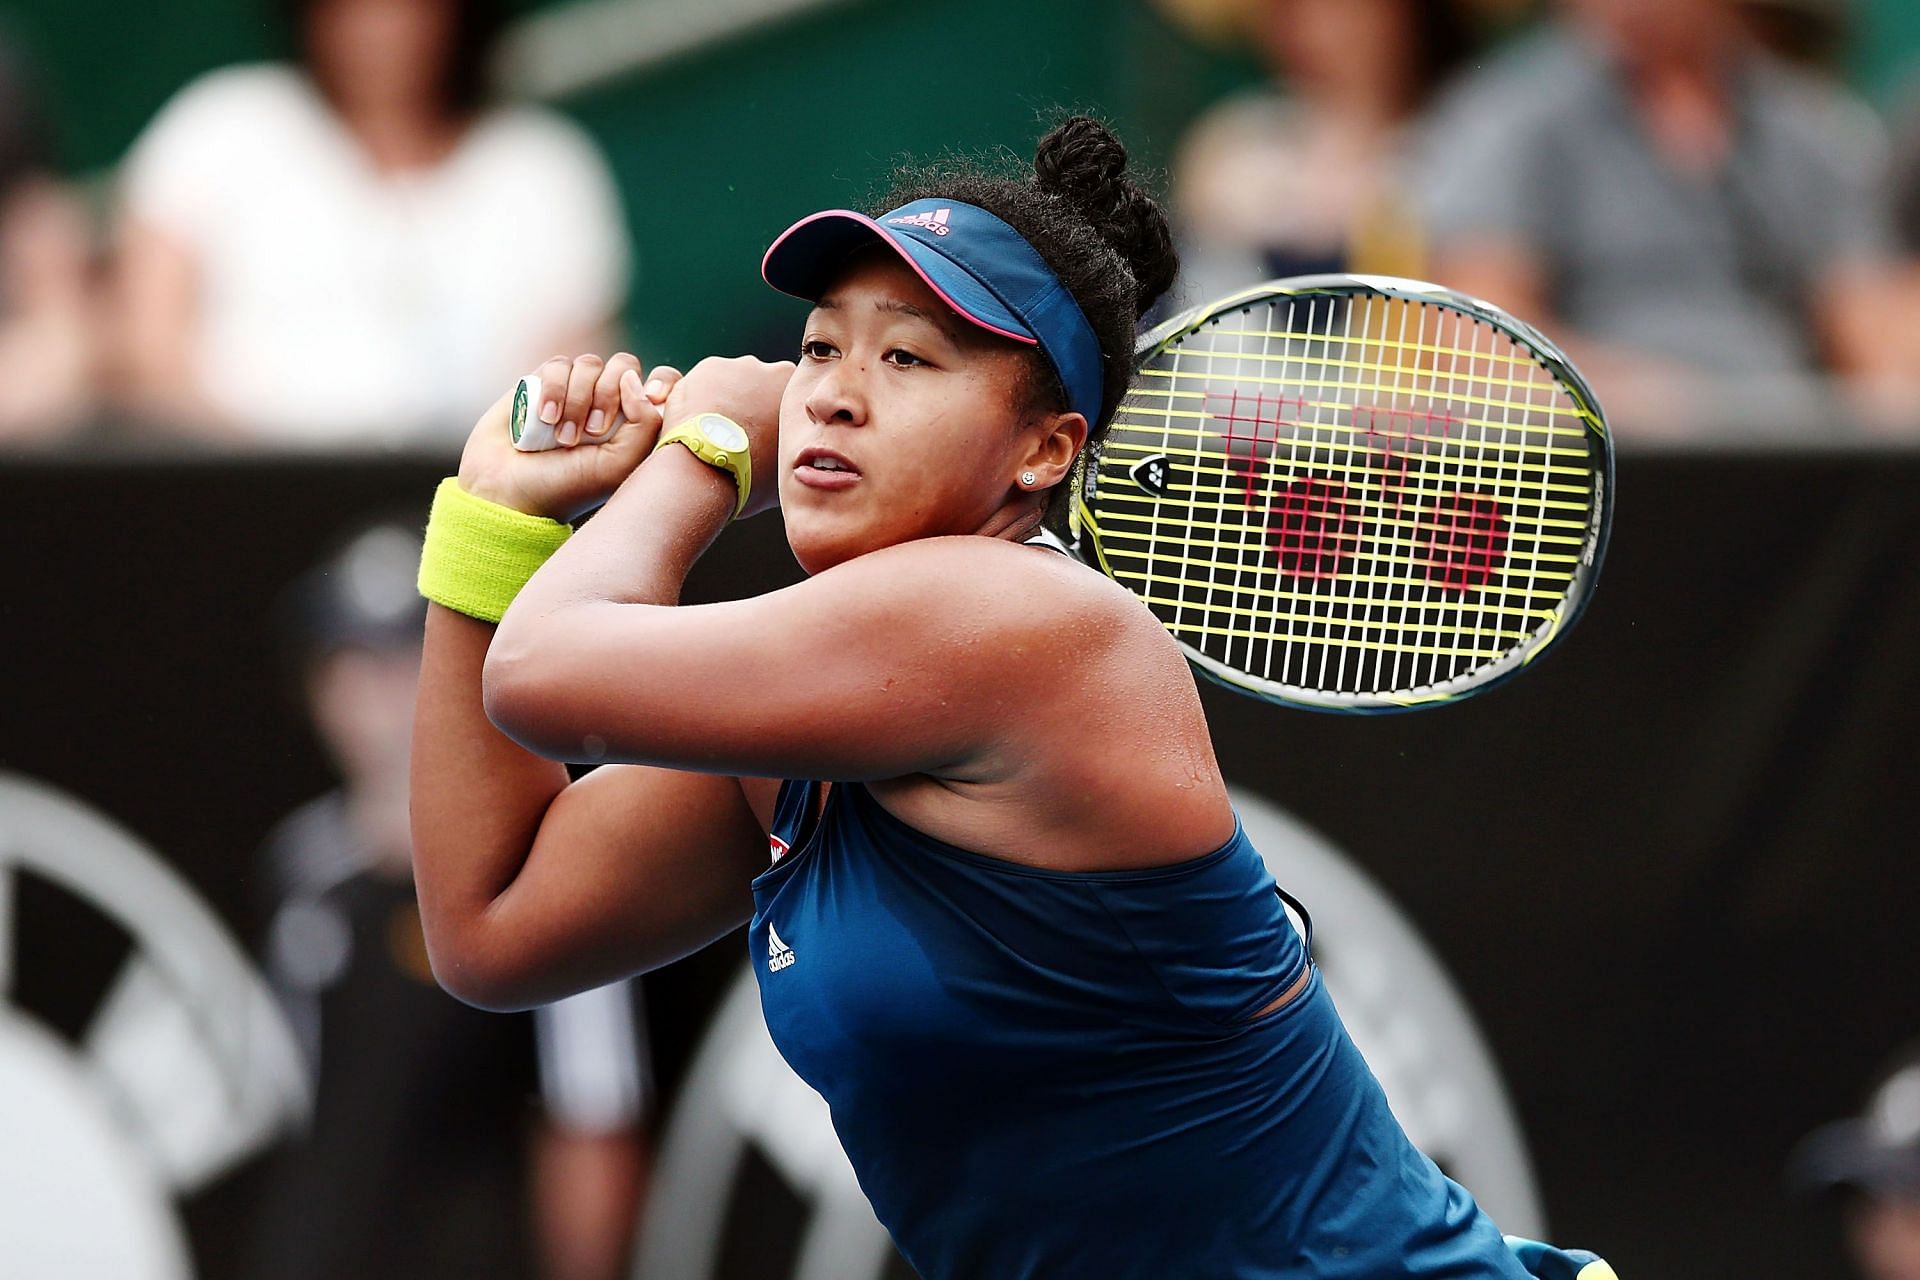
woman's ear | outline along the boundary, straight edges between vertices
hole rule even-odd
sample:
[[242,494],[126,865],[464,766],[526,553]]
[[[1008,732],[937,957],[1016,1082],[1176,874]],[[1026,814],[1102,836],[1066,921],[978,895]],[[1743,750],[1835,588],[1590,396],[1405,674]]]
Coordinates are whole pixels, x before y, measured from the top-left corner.
[[[1032,445],[1020,464],[1020,486],[1035,491],[1047,489],[1065,480],[1088,437],[1090,428],[1084,416],[1076,412],[1044,414],[1029,436]],[[1032,481],[1025,479],[1029,473],[1034,477]]]

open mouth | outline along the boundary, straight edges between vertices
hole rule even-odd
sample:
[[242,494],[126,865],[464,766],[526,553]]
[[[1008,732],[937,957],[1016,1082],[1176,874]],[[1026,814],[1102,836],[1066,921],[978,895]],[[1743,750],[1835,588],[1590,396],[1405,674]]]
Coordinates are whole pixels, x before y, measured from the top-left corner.
[[843,455],[831,450],[818,447],[803,449],[796,459],[795,470],[797,478],[810,486],[822,488],[839,488],[848,486],[858,480],[861,474],[857,467]]

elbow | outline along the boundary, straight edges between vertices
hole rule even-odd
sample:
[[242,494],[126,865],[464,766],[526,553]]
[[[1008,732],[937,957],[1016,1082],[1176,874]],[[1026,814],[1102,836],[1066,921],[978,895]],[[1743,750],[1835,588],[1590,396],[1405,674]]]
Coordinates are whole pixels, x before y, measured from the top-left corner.
[[484,938],[431,929],[427,933],[427,953],[433,976],[442,989],[465,1004],[488,1012],[519,1012],[546,1002],[536,993],[529,974]]

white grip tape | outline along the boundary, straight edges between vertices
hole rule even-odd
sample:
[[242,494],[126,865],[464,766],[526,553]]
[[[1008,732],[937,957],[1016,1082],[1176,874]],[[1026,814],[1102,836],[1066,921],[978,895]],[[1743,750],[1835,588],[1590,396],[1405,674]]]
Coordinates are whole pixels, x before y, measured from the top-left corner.
[[[530,374],[522,377],[516,387],[510,410],[509,427],[510,439],[516,449],[525,452],[545,451],[560,447],[557,437],[558,424],[547,424],[536,415],[544,382],[538,375]],[[602,444],[612,439],[626,420],[617,410],[606,433],[598,438],[588,438],[583,433],[579,443],[590,445]]]

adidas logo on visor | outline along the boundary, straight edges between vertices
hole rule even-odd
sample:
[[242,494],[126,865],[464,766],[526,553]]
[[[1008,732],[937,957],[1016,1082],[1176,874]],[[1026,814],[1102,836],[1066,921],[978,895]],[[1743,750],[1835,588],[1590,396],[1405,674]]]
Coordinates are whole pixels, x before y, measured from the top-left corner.
[[944,236],[950,234],[951,230],[949,223],[951,207],[937,209],[931,213],[924,213],[887,219],[888,225],[912,226],[928,230],[937,235]]

